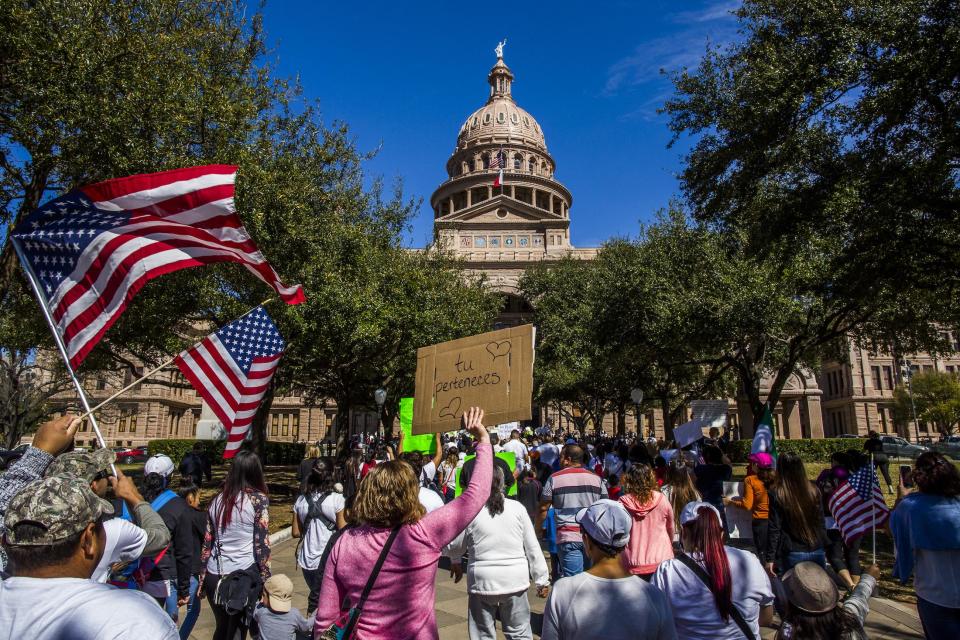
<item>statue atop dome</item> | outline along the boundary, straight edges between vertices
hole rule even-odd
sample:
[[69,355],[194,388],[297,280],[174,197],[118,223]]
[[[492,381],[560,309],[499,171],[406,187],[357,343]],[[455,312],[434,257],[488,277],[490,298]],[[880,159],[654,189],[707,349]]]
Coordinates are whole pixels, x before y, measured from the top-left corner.
[[507,42],[506,38],[502,39],[495,48],[495,52],[498,59],[503,59],[503,49]]

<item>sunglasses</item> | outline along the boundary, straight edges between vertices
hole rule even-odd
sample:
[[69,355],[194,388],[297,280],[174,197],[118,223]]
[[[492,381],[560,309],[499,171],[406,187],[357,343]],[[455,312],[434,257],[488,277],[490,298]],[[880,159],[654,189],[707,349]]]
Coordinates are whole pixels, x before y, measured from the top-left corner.
[[108,470],[104,470],[97,473],[94,477],[92,481],[94,482],[109,478],[112,474]]

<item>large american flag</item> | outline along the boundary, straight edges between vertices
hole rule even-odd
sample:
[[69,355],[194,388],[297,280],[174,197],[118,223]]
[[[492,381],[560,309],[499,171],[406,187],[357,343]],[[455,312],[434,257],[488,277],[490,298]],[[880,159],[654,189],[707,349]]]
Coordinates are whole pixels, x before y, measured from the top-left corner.
[[173,361],[218,417],[228,433],[228,439],[223,458],[233,458],[246,435],[263,397],[277,368],[285,346],[285,342],[271,319],[261,305],[246,315],[223,327],[196,345],[178,355]]
[[495,187],[503,186],[504,176],[504,171],[506,167],[506,155],[501,148],[495,155],[491,165],[494,168],[500,169],[493,185]]
[[828,505],[846,543],[851,543],[875,526],[879,528],[885,524],[890,513],[883,496],[872,464],[867,463],[850,475],[848,480],[836,489],[828,501]]
[[234,209],[235,166],[211,165],[120,178],[82,187],[53,200],[31,213],[11,234],[41,289],[43,299],[64,342],[71,365],[77,367],[124,310],[132,298],[150,279],[184,268],[219,262],[239,262],[279,293],[289,305],[304,301],[302,287],[284,285],[244,228]]

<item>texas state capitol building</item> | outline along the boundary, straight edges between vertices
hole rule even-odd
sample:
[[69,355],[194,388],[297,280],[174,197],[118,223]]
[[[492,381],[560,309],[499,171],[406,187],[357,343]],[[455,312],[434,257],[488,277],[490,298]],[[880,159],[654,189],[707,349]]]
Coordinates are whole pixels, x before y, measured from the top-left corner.
[[[489,94],[485,103],[462,123],[453,152],[446,163],[447,178],[431,195],[435,242],[463,259],[470,270],[486,274],[491,285],[505,296],[505,305],[495,324],[496,329],[532,321],[533,311],[518,294],[517,283],[526,268],[538,262],[556,260],[566,256],[587,260],[596,257],[598,248],[577,248],[571,243],[570,224],[573,195],[555,176],[556,164],[548,149],[544,133],[536,119],[513,100],[514,74],[504,62],[500,46],[496,62],[488,74]],[[891,406],[893,389],[900,381],[898,364],[890,354],[870,353],[849,344],[848,363],[831,362],[819,371],[792,375],[773,413],[778,437],[805,438],[867,433],[870,429],[914,438],[931,433],[921,425],[893,425]],[[193,390],[146,382],[124,396],[100,419],[107,446],[136,446],[156,438],[209,437],[217,431],[216,419]],[[274,398],[267,430],[268,439],[282,441],[317,441],[326,437],[336,414],[336,405],[310,406],[294,395]],[[133,379],[131,372],[93,375],[84,382],[94,405]],[[740,435],[747,438],[753,420],[748,406],[738,399],[729,399],[729,424],[742,428]],[[960,357],[938,359],[925,354],[910,354],[914,368],[960,371]],[[356,411],[350,419],[351,431],[376,430],[376,414]],[[652,426],[660,437],[664,435],[660,411],[650,410],[643,417],[644,432]],[[539,407],[540,417],[564,426],[569,423],[551,408]],[[175,368],[155,376],[170,383],[185,382]],[[93,433],[86,424],[77,436],[80,445],[93,444]],[[495,164],[501,152],[505,160],[503,186],[493,186],[500,170]],[[627,430],[637,429],[631,410],[627,415]],[[959,352],[960,336],[951,336]],[[612,431],[612,415],[603,426]],[[65,402],[75,400],[74,394],[66,393]]]

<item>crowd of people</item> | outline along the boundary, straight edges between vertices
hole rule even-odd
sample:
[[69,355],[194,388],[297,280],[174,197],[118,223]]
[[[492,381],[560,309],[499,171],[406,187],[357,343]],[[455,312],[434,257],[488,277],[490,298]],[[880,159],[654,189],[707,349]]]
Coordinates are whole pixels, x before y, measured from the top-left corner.
[[[304,613],[291,606],[295,587],[289,576],[272,573],[269,537],[269,493],[260,458],[244,449],[235,456],[209,504],[200,507],[201,486],[212,481],[210,462],[199,445],[177,464],[162,453],[148,458],[139,485],[116,468],[110,450],[72,451],[78,421],[64,416],[41,426],[27,452],[0,477],[3,579],[0,583],[0,638],[189,638],[203,605],[214,615],[214,640],[318,638],[438,638],[434,587],[441,565],[457,583],[466,575],[468,632],[472,639],[497,638],[531,639],[534,632],[529,590],[545,600],[540,634],[543,639],[636,638],[728,639],[760,638],[761,627],[775,625],[778,639],[867,638],[864,622],[880,571],[875,565],[861,570],[859,540],[844,540],[831,511],[830,497],[871,460],[870,450],[835,453],[831,465],[812,482],[799,455],[752,453],[740,496],[726,490],[733,477],[725,436],[715,430],[695,445],[679,448],[648,438],[613,438],[517,428],[502,440],[483,424],[483,411],[475,407],[464,414],[462,431],[434,437],[428,452],[410,450],[402,439],[353,439],[334,459],[309,446],[299,471],[292,530],[308,603]],[[895,578],[913,579],[926,638],[960,638],[960,473],[942,454],[927,451],[901,479],[889,527],[895,544]],[[729,508],[749,512],[751,528],[738,540],[730,537]]]

